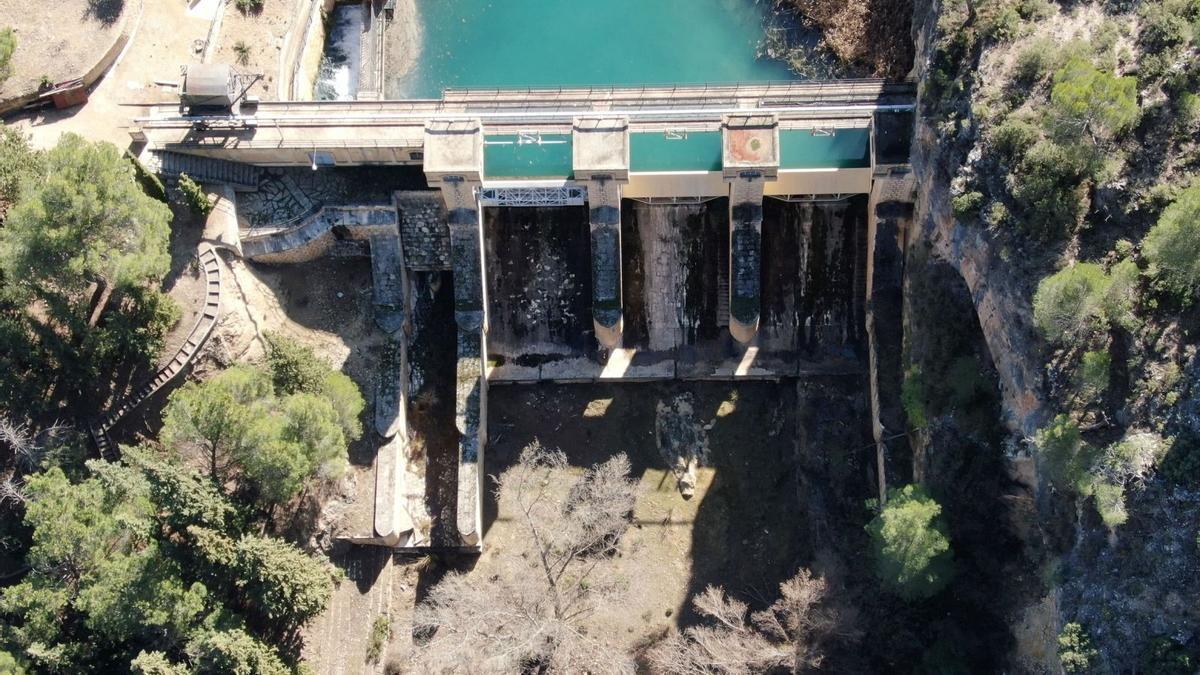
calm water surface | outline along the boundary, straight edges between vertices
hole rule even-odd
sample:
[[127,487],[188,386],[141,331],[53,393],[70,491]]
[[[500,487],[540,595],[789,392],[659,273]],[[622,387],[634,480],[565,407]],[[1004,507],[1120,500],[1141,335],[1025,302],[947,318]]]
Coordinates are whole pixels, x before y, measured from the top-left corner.
[[784,63],[756,56],[769,3],[752,0],[417,0],[423,40],[413,68],[404,78],[389,78],[388,98],[438,97],[445,87],[491,87],[728,82],[791,79],[795,77]]

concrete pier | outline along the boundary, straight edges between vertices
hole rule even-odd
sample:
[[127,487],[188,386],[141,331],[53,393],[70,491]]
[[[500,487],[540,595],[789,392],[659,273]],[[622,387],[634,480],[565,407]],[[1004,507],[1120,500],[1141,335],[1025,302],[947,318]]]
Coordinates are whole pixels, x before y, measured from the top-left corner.
[[576,180],[587,186],[592,266],[592,314],[596,338],[602,348],[612,350],[621,346],[623,327],[621,261],[621,185],[628,182],[629,158],[628,121],[623,118],[575,119],[573,126],[573,168]]
[[480,548],[482,540],[482,455],[486,441],[486,383],[484,376],[487,328],[481,210],[476,195],[482,182],[483,154],[483,133],[479,121],[435,121],[428,122],[425,129],[425,172],[429,185],[440,190],[448,215],[455,299],[454,315],[457,328],[457,352],[455,420],[459,435],[459,477],[457,527],[462,546]]
[[730,266],[729,279],[729,329],[732,336],[742,344],[749,344],[758,331],[761,312],[761,248],[763,213],[762,201],[766,183],[777,178],[779,163],[779,144],[778,121],[774,115],[726,115],[722,124],[723,160],[723,179],[729,183],[730,230],[729,235]]

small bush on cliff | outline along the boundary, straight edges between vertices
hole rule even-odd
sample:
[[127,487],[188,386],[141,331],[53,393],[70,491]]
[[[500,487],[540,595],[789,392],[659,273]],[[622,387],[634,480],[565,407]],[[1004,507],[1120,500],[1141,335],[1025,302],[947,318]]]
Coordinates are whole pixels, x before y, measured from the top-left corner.
[[945,525],[941,517],[942,506],[919,485],[907,485],[902,489],[889,489],[887,503],[866,528],[871,538],[875,572],[884,586],[905,600],[916,601],[930,598],[942,590],[952,579],[954,572],[953,556]]
[[1084,201],[1087,195],[1086,179],[1089,173],[1077,153],[1049,140],[1040,140],[1033,145],[1022,155],[1015,170],[1007,176],[1008,187],[1020,209],[1022,227],[1029,235],[1042,240],[1058,239],[1075,230],[1084,212]]
[[1040,458],[1040,467],[1052,483],[1060,488],[1083,494],[1088,494],[1091,482],[1089,472],[1099,455],[1093,446],[1083,441],[1079,427],[1066,414],[1060,414],[1050,423],[1038,431],[1034,439]]
[[1143,250],[1158,284],[1186,304],[1193,302],[1200,288],[1200,181],[1197,181],[1181,193],[1164,212],[1143,241]]
[[1064,670],[1069,673],[1077,673],[1087,671],[1098,656],[1098,652],[1093,646],[1090,638],[1079,623],[1072,622],[1065,625],[1057,640],[1060,661]]
[[1139,66],[1139,76],[1146,82],[1160,80],[1168,75],[1186,47],[1196,39],[1197,23],[1200,19],[1200,4],[1190,0],[1163,0],[1144,3],[1138,10],[1141,27],[1138,39],[1141,55]]
[[952,204],[953,212],[957,218],[962,219],[977,215],[984,201],[984,195],[977,191],[972,190],[953,197]]
[[1152,641],[1143,653],[1141,658],[1140,671],[1146,673],[1154,673],[1158,675],[1193,675],[1196,671],[1196,660],[1184,645],[1167,636],[1160,636]]
[[1049,122],[1057,137],[1067,140],[1089,137],[1094,140],[1108,140],[1130,129],[1138,118],[1140,112],[1137,102],[1137,81],[1133,76],[1117,77],[1113,74],[1099,70],[1083,56],[1073,56],[1055,73],[1049,112]]
[[1088,351],[1083,356],[1079,370],[1079,388],[1081,393],[1090,396],[1094,396],[1106,390],[1109,386],[1111,366],[1111,355],[1106,351]]
[[907,418],[908,424],[911,429],[922,429],[928,426],[929,421],[927,411],[925,386],[922,372],[919,366],[914,365],[909,367],[904,374],[901,391],[901,402]]
[[1058,272],[1042,280],[1033,298],[1034,317],[1036,324],[1047,339],[1053,342],[1063,342],[1070,339],[1082,337],[1106,326],[1105,299],[1110,283],[1108,276],[1100,266],[1090,263],[1079,263]]

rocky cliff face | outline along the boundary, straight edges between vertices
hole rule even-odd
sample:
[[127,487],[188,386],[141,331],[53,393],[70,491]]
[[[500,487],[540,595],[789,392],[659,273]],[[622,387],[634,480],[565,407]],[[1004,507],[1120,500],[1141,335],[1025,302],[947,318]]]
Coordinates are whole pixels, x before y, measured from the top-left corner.
[[[1025,277],[1006,261],[1002,246],[983,227],[961,224],[951,210],[951,182],[958,166],[972,147],[969,140],[948,145],[939,135],[926,115],[918,115],[911,162],[917,176],[918,194],[911,245],[927,244],[935,256],[953,266],[963,278],[971,294],[982,331],[999,377],[1005,423],[1012,433],[1030,436],[1047,416],[1046,400],[1043,387],[1044,346],[1032,326],[1031,297],[1037,281]],[[917,54],[913,73],[920,83],[921,101],[927,94],[927,78],[939,9],[938,0],[925,0],[916,4],[913,28]],[[970,130],[958,133],[958,138],[970,138]],[[921,298],[909,298],[909,302],[921,302]]]

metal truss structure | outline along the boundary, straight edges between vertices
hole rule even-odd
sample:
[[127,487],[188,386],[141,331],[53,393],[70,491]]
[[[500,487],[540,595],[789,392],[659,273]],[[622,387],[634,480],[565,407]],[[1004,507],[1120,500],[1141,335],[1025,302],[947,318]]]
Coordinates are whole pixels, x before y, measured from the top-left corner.
[[559,206],[572,206],[585,204],[587,197],[587,188],[582,186],[555,186],[551,187],[484,187],[479,190],[479,201],[482,206],[526,207]]

